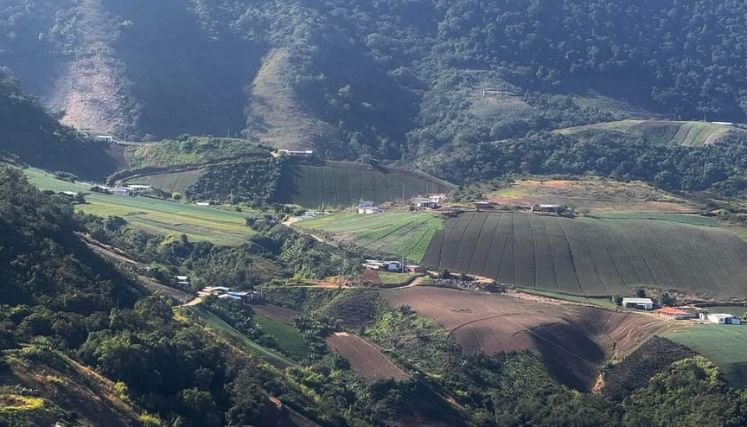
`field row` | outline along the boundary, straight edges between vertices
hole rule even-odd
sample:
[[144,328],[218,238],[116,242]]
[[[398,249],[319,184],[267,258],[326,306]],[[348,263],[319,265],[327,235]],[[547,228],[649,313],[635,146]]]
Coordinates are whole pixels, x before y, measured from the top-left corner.
[[494,278],[500,282],[530,288],[590,296],[601,295],[626,294],[635,286],[652,286],[718,296],[743,296],[747,290],[747,244],[731,233],[712,228],[698,227],[661,221],[572,219],[509,213],[468,213],[447,221],[442,232],[436,233],[426,254],[423,264],[456,272],[466,272]]
[[415,195],[450,191],[450,186],[434,178],[406,171],[344,162],[326,162],[324,166],[306,165],[293,165],[284,171],[278,194],[278,201],[284,203],[292,203],[311,208],[333,208],[354,206],[362,199],[381,203],[389,201],[402,200],[403,196],[409,198]]

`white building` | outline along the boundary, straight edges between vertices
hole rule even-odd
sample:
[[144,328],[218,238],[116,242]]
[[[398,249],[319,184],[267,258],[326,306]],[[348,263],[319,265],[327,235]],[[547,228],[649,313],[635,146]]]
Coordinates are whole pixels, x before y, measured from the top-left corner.
[[383,210],[375,205],[372,201],[361,201],[358,206],[358,214],[370,215],[371,214],[377,214],[383,212]]
[[311,157],[313,154],[313,150],[297,150],[279,149],[277,152],[279,156],[303,157]]
[[630,308],[646,310],[652,310],[654,305],[653,301],[649,298],[623,298],[622,303],[623,308]]
[[439,207],[438,202],[433,201],[431,198],[421,197],[416,197],[411,200],[411,203],[418,209],[435,209]]
[[707,320],[712,323],[718,324],[733,325],[741,325],[741,319],[730,314],[720,313],[707,314]]

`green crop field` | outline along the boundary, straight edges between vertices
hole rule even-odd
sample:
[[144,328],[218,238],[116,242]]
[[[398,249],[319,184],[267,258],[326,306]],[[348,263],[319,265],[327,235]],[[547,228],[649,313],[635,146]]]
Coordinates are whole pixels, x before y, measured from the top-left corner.
[[602,220],[587,218],[571,219],[522,213],[466,213],[446,221],[443,230],[435,234],[422,263],[430,267],[491,277],[500,282],[525,288],[585,296],[627,295],[639,286],[681,290],[716,297],[747,297],[747,244],[735,234],[715,227],[703,227],[658,220]]
[[182,307],[181,309],[193,314],[198,323],[221,336],[233,345],[242,350],[246,351],[255,355],[276,367],[282,369],[290,366],[294,367],[298,365],[276,351],[262,346],[253,341],[208,310],[202,307],[196,306],[194,307]]
[[284,353],[297,360],[303,359],[306,355],[308,351],[302,334],[293,326],[275,320],[269,317],[258,314],[256,314],[254,319],[263,331],[274,338],[277,342],[279,347]]
[[443,226],[443,220],[436,215],[428,213],[388,212],[382,214],[372,215],[361,215],[354,213],[344,213],[324,216],[296,223],[294,226],[302,230],[321,230],[336,240],[348,242],[363,248],[405,257],[415,262],[421,262],[433,237]]
[[700,146],[711,144],[719,140],[730,132],[744,132],[730,125],[706,122],[700,122],[690,121],[686,122],[676,121],[664,121],[624,120],[614,122],[602,123],[559,130],[558,133],[570,136],[585,138],[598,134],[608,132],[624,133],[633,136],[646,138],[652,142],[669,145]]
[[380,203],[391,201],[402,200],[403,192],[406,199],[416,195],[447,192],[455,188],[450,184],[425,174],[384,167],[375,167],[365,164],[349,162],[330,162],[320,165],[290,165],[284,170],[279,187],[277,201],[283,203],[290,203],[309,208],[330,208],[349,207],[355,205],[362,199]]
[[88,192],[89,186],[59,180],[45,172],[28,168],[25,172],[31,183],[43,190],[84,192],[87,204],[75,206],[77,211],[104,217],[117,215],[125,219],[130,226],[157,234],[170,235],[177,235],[185,234],[195,241],[208,241],[225,245],[238,245],[244,243],[253,232],[245,223],[246,214],[238,212],[165,200],[142,197],[128,197]]
[[747,325],[727,325],[706,324],[694,326],[684,330],[665,334],[664,337],[687,347],[703,355],[718,365],[722,372],[730,383],[737,387],[747,387],[747,361],[745,357],[747,353]]

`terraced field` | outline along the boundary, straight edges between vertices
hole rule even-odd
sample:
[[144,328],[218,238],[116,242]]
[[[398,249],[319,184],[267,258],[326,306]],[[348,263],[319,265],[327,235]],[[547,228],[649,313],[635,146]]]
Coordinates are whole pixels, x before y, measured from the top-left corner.
[[319,165],[289,165],[283,173],[278,191],[277,202],[290,203],[309,208],[330,208],[349,207],[357,204],[361,199],[373,201],[377,203],[400,200],[422,194],[447,192],[455,188],[451,184],[426,174],[385,167],[375,167],[365,164],[350,162],[329,162]]
[[682,121],[632,120],[618,121],[563,129],[556,132],[565,135],[586,138],[602,133],[609,132],[623,133],[633,136],[646,138],[655,143],[671,145],[680,145],[693,147],[713,144],[731,132],[745,132],[740,129],[728,124],[708,122]]
[[520,213],[472,213],[447,220],[444,230],[436,233],[423,260],[425,265],[457,272],[465,272],[493,278],[500,282],[527,288],[587,296],[629,294],[634,287],[645,286],[673,289],[709,296],[726,297],[747,297],[747,244],[732,233],[713,227],[704,227],[656,220],[623,219],[607,220],[584,218],[571,219]]
[[377,215],[339,214],[323,216],[295,223],[294,226],[302,230],[312,231],[317,230],[325,233],[336,241],[348,242],[365,249],[393,254],[406,257],[416,262],[421,262],[434,235],[443,228],[443,220],[432,214],[424,213],[391,212]]
[[420,314],[436,321],[449,332],[453,340],[468,354],[529,350],[539,355],[554,377],[563,384],[582,390],[589,390],[601,367],[608,359],[627,355],[651,337],[671,330],[679,326],[674,322],[665,321],[651,315],[616,312],[579,305],[553,304],[524,300],[508,296],[494,295],[430,287],[416,287],[412,288],[382,291],[382,295],[392,305],[396,307],[407,305]]

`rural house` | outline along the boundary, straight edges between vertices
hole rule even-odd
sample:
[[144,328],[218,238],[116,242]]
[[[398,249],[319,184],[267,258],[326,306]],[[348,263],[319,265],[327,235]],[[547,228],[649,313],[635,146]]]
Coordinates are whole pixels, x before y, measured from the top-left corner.
[[488,201],[476,201],[475,204],[476,211],[479,212],[482,210],[491,210],[495,208],[495,203]]
[[297,150],[279,149],[277,152],[279,156],[300,157],[312,157],[313,153],[313,150]]
[[375,205],[373,201],[361,201],[358,206],[358,214],[368,215],[381,213],[383,210]]
[[649,298],[623,298],[622,303],[623,308],[629,308],[647,310],[652,310],[654,305],[653,301]]
[[244,291],[240,292],[230,291],[221,295],[217,298],[224,299],[228,299],[238,301],[246,305],[261,302],[261,297],[259,293],[255,291]]
[[679,308],[668,307],[664,307],[655,311],[659,316],[672,320],[680,320],[696,318],[698,317],[695,312]]
[[411,203],[415,208],[420,209],[437,209],[439,206],[438,202],[433,201],[431,198],[419,197],[412,198]]
[[531,212],[537,214],[542,214],[561,215],[567,211],[568,211],[568,207],[563,205],[551,204],[534,204],[531,208]]
[[718,324],[729,325],[741,325],[741,318],[737,317],[730,314],[720,313],[714,313],[712,314],[707,314],[707,320],[712,323]]
[[365,269],[378,271],[383,270],[393,272],[397,272],[402,271],[402,263],[398,261],[390,261],[370,260],[366,260],[362,265]]

